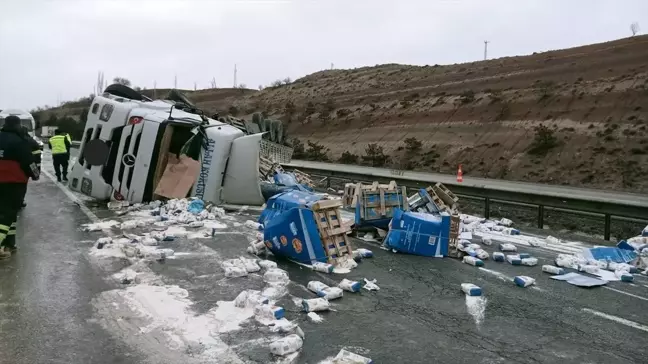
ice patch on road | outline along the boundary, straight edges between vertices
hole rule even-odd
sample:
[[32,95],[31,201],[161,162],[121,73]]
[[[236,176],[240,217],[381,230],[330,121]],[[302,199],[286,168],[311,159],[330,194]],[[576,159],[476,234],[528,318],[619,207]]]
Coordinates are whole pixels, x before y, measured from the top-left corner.
[[466,301],[466,305],[468,312],[474,319],[478,330],[479,329],[484,320],[487,302],[486,298],[482,296],[472,296],[466,295],[465,297]]

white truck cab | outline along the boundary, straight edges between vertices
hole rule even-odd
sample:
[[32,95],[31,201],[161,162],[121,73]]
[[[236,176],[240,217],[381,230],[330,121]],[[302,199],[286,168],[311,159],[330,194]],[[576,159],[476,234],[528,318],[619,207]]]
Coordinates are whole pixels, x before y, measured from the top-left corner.
[[[200,171],[190,195],[217,204],[250,205],[260,205],[264,203],[259,184],[259,157],[261,134],[247,135],[237,128],[203,116],[184,103],[171,101],[151,100],[133,90],[120,85],[112,85],[107,88],[105,93],[94,98],[91,105],[78,157],[68,176],[70,189],[98,199],[128,200],[133,203],[155,200],[154,191],[166,167],[169,153],[177,154],[191,138],[200,133],[202,140],[199,153]],[[87,161],[85,148],[89,142],[97,139],[105,143],[108,154],[103,165],[92,165]]]

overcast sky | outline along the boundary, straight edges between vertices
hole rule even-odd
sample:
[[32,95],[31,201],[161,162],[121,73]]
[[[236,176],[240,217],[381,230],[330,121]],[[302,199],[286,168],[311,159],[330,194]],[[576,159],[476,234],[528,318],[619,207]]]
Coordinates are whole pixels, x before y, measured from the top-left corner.
[[119,76],[130,79],[134,85],[151,89],[156,81],[159,88],[173,86],[175,74],[180,88],[207,88],[213,76],[219,87],[232,87],[234,63],[238,65],[238,82],[253,88],[287,77],[294,79],[329,67],[348,68],[386,63],[427,64],[443,64],[473,61],[483,59],[483,40],[489,40],[489,58],[530,53],[616,39],[630,36],[630,23],[637,22],[648,30],[648,0],[357,0],[295,1],[265,0],[248,1],[222,0],[114,0],[0,0],[0,108],[32,108],[87,96],[93,91],[98,71],[103,71],[107,80]]

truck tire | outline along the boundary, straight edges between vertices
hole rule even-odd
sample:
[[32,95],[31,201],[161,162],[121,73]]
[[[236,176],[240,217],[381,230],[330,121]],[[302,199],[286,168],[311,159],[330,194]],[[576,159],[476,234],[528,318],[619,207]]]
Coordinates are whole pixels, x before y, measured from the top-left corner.
[[105,89],[104,92],[120,97],[126,98],[131,100],[142,101],[150,100],[138,92],[127,86],[119,84],[112,84]]
[[172,89],[167,96],[166,99],[169,100],[182,103],[185,104],[191,108],[195,108],[195,105],[183,94],[179,91],[175,89]]

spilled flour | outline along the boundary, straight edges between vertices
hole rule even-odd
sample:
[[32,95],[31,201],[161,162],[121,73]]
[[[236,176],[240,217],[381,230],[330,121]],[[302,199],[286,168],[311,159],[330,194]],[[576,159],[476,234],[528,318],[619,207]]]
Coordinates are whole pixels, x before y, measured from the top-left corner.
[[108,317],[119,317],[118,322],[103,322],[109,326],[117,324],[120,331],[126,328],[123,322],[127,321],[132,329],[156,342],[155,352],[160,350],[157,345],[161,344],[172,352],[166,355],[181,354],[188,350],[192,351],[194,358],[203,361],[216,361],[223,360],[228,363],[242,363],[241,359],[220,338],[219,334],[239,330],[242,323],[254,316],[252,308],[239,308],[229,301],[219,301],[217,307],[200,316],[191,310],[192,303],[188,298],[188,291],[177,286],[154,286],[142,284],[128,287],[122,290],[115,290],[103,292],[92,302],[100,312],[111,306],[111,311],[117,310],[118,315]]
[[468,313],[472,316],[475,321],[477,328],[479,329],[485,317],[485,311],[487,303],[487,299],[482,296],[470,296],[466,295],[465,297],[466,301],[466,305]]

